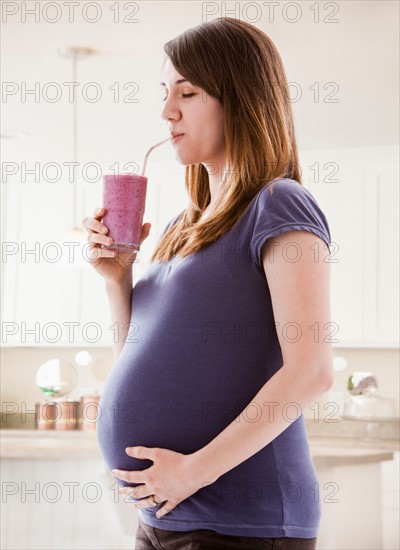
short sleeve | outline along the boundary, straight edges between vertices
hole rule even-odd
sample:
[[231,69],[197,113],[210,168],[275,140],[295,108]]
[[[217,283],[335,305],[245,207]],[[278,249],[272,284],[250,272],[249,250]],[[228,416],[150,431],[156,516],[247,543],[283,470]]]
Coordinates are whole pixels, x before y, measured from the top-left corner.
[[330,253],[331,235],[326,217],[314,197],[304,186],[293,180],[285,179],[275,182],[261,190],[256,201],[251,239],[251,255],[255,264],[262,270],[262,248],[267,239],[289,231],[298,230],[305,230],[313,233],[325,242]]

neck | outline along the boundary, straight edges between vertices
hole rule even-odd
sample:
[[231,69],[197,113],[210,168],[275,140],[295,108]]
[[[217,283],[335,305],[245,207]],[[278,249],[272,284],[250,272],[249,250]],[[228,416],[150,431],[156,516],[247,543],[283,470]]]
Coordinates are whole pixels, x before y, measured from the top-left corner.
[[207,170],[209,179],[209,186],[211,198],[210,197],[210,202],[207,208],[213,208],[220,195],[224,188],[228,174],[228,169],[226,161],[223,162],[204,164]]

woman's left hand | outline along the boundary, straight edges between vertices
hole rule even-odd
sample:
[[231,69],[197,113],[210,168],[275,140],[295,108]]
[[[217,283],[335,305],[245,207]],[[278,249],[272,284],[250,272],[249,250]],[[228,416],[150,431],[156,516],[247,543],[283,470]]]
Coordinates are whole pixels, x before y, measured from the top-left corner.
[[[186,455],[163,448],[152,448],[140,446],[126,448],[125,452],[130,456],[139,459],[150,459],[154,464],[148,468],[140,471],[112,470],[113,476],[130,483],[138,483],[142,484],[134,487],[124,487],[119,490],[121,494],[129,495],[141,500],[135,503],[135,508],[143,508],[152,507],[165,502],[164,506],[157,511],[157,519],[168,513],[180,503],[206,485],[210,483],[201,473],[194,463],[194,454]],[[154,503],[152,496],[156,499],[157,504]]]

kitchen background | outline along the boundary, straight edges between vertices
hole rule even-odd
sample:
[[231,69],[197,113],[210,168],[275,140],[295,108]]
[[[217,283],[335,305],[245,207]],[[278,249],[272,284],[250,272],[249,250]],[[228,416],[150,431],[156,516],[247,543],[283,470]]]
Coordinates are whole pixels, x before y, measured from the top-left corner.
[[[16,2],[2,2],[2,235],[1,290],[2,312],[1,391],[2,409],[2,548],[96,549],[132,548],[137,516],[127,503],[116,502],[112,479],[99,458],[94,430],[35,430],[35,403],[47,400],[36,384],[37,369],[51,359],[66,361],[75,368],[78,380],[66,397],[74,400],[101,391],[113,364],[112,331],[103,282],[85,260],[85,237],[74,228],[102,202],[102,174],[140,170],[147,148],[168,136],[167,124],[161,120],[160,74],[164,43],[186,29],[221,15],[236,16],[255,24],[272,38],[283,59],[290,87],[304,185],[311,191],[327,215],[335,248],[331,260],[332,339],[335,357],[335,385],[305,414],[313,458],[320,478],[324,512],[318,549],[399,549],[399,401],[398,304],[399,270],[398,73],[399,3],[390,1],[280,2],[275,4],[263,2]],[[133,267],[136,279],[145,270],[157,240],[169,219],[185,207],[184,168],[176,162],[170,143],[152,152],[147,169],[149,183],[144,220],[153,225]],[[348,378],[356,372],[376,377],[377,392],[355,399],[347,389]],[[87,48],[91,50],[76,60],[75,71],[67,47]],[[78,484],[72,499],[67,491],[66,480]],[[70,162],[77,162],[76,175],[71,177]]]

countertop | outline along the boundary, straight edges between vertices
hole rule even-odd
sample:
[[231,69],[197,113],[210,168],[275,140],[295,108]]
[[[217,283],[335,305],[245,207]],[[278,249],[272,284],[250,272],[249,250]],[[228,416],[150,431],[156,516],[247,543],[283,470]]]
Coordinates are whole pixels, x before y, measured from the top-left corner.
[[[369,421],[349,420],[340,418],[338,422],[316,422],[311,419],[306,419],[311,455],[315,464],[328,466],[357,464],[379,462],[393,459],[394,453],[399,451],[399,419],[388,421]],[[64,431],[52,430],[0,429],[1,453],[1,458],[39,459],[43,458],[54,459],[101,458],[95,432],[75,430]]]
[[336,438],[355,442],[359,445],[379,447],[387,449],[399,450],[400,428],[400,418],[388,420],[358,420],[341,417],[333,419],[305,419],[307,431],[310,441],[314,438]]

